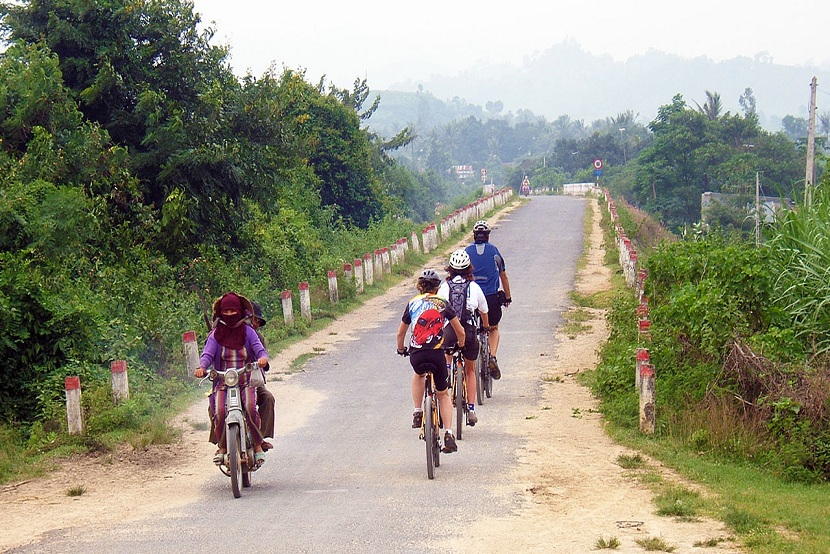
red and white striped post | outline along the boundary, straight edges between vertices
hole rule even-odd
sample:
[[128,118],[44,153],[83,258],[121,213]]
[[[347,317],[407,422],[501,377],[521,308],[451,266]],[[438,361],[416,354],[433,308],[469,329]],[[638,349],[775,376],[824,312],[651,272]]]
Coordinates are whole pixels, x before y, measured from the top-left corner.
[[427,255],[431,250],[431,242],[429,236],[430,229],[428,225],[422,231],[422,238],[423,252]]
[[290,290],[284,290],[281,294],[281,302],[284,320],[287,325],[294,325],[294,317],[293,308],[292,295]]
[[638,391],[640,390],[641,382],[641,373],[642,365],[650,363],[650,357],[649,350],[645,348],[637,348],[636,353],[636,359],[635,382],[635,386]]
[[656,428],[655,405],[655,392],[654,367],[649,363],[643,363],[641,369],[641,379],[639,394],[639,408],[640,428],[641,432],[648,434],[653,434]]
[[185,358],[187,375],[192,377],[193,371],[200,365],[200,355],[195,331],[188,331],[182,334],[182,338]]
[[330,269],[327,273],[328,282],[329,300],[332,304],[337,303],[339,300],[338,287],[336,271]]
[[646,319],[639,319],[638,322],[638,340],[650,341],[651,337],[650,328],[650,320]]
[[363,266],[364,270],[364,278],[366,286],[372,286],[374,281],[374,272],[373,268],[374,264],[373,261],[373,257],[371,253],[366,253],[364,256],[364,262]]
[[121,400],[129,399],[129,391],[127,371],[127,364],[126,360],[115,360],[111,362],[111,380],[114,404],[118,404]]
[[81,407],[81,395],[80,380],[79,376],[69,376],[65,378],[65,388],[67,416],[68,432],[71,434],[83,434],[84,428]]
[[383,267],[382,256],[382,252],[379,248],[374,251],[373,262],[373,273],[374,277],[378,280],[382,280],[384,276]]
[[312,319],[310,292],[309,282],[300,282],[298,288],[299,288],[300,302],[300,311],[302,317],[309,321]]
[[364,293],[364,278],[363,261],[359,258],[354,258],[354,270],[355,288],[357,293]]
[[419,243],[417,234],[414,230],[411,234],[410,243],[411,241],[411,247],[414,253],[415,252],[422,252],[421,247]]
[[385,247],[381,249],[381,257],[382,269],[384,276],[391,274],[391,266],[389,248]]
[[352,282],[353,278],[353,267],[351,263],[344,263],[343,270],[344,268],[344,279],[346,283]]
[[394,244],[389,246],[389,251],[390,265],[393,267],[399,263],[399,258],[398,245]]

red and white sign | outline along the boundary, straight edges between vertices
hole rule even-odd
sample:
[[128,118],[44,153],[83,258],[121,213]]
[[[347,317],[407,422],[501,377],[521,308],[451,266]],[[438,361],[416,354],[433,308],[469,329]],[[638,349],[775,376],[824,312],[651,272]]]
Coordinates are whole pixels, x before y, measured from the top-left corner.
[[597,158],[598,159],[595,159],[593,163],[593,167],[597,170],[601,170],[603,166],[603,163],[601,159]]

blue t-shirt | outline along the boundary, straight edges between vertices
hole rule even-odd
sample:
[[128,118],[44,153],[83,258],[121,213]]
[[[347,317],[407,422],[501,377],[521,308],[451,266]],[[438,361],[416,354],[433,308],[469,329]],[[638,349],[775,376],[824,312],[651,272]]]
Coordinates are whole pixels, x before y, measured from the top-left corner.
[[475,282],[479,285],[486,296],[492,295],[498,292],[500,284],[500,273],[505,271],[505,263],[497,247],[489,242],[484,243],[472,244],[466,247],[466,251],[470,257],[474,272]]

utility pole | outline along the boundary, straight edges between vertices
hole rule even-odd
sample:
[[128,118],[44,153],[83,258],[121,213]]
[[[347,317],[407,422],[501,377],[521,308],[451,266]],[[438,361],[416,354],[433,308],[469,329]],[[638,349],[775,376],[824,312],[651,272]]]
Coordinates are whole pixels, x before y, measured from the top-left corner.
[[817,79],[814,75],[811,82],[811,92],[809,110],[806,168],[805,185],[805,206],[811,207],[813,179],[814,181],[815,133],[816,101]]
[[760,194],[760,189],[759,172],[756,171],[756,201],[755,224],[755,229],[756,249],[760,244],[760,233],[761,217]]

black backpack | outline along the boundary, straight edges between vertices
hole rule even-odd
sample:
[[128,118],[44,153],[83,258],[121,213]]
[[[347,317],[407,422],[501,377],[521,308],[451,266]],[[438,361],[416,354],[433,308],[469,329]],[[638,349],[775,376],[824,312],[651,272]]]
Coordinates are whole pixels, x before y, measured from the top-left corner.
[[447,281],[449,288],[449,300],[459,320],[463,324],[470,324],[472,320],[472,316],[467,307],[467,299],[469,292],[470,281],[465,279],[462,283],[458,283],[451,280]]

